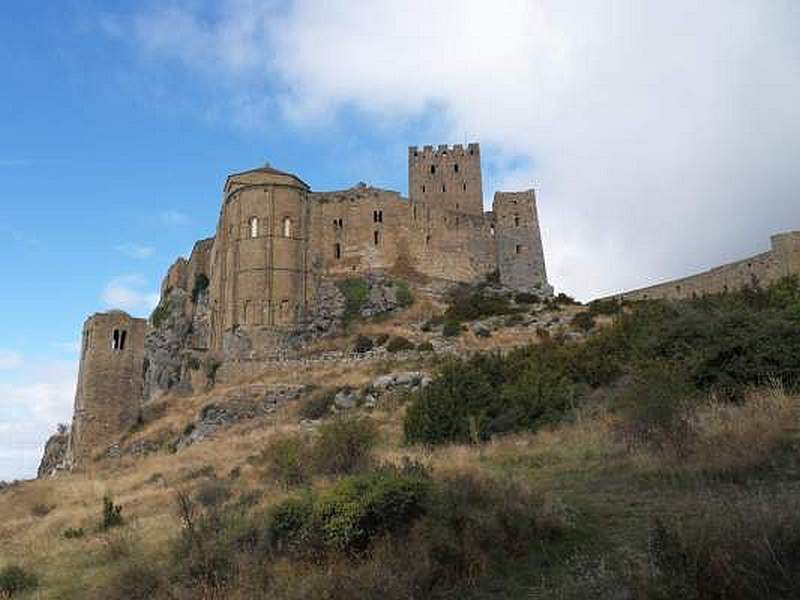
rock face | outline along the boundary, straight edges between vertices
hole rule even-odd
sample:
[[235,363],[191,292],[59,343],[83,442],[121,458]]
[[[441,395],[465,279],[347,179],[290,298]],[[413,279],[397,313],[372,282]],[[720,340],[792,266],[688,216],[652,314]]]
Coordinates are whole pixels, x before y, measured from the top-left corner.
[[303,390],[304,386],[280,385],[276,386],[252,385],[237,389],[220,398],[213,401],[205,406],[202,410],[197,421],[190,426],[176,444],[176,449],[179,450],[210,437],[217,431],[231,426],[241,421],[269,415],[274,412],[280,405],[298,398]]
[[38,468],[37,477],[41,479],[51,476],[57,472],[66,468],[66,461],[69,442],[69,434],[66,428],[60,428],[58,432],[50,437],[46,443],[43,455]]
[[194,297],[181,288],[173,288],[163,297],[157,310],[152,329],[145,340],[145,349],[144,400],[152,400],[169,391],[192,392],[192,372],[200,369],[205,349],[208,347],[209,327],[208,295],[207,290],[200,290]]

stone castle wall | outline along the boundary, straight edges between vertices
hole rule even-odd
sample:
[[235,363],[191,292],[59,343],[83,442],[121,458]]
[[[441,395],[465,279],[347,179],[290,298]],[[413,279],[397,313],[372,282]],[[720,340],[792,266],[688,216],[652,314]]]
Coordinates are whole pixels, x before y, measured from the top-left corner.
[[739,290],[747,286],[758,287],[765,287],[783,277],[800,274],[800,232],[791,232],[771,236],[771,250],[745,259],[717,267],[702,273],[615,295],[610,298],[633,301],[659,299],[676,300],[690,298]]
[[84,325],[79,373],[75,399],[73,420],[69,443],[68,462],[75,466],[86,466],[94,457],[116,441],[137,422],[142,399],[144,360],[144,340],[147,330],[147,321],[133,318],[121,311],[112,311],[107,313],[99,313],[89,317]]

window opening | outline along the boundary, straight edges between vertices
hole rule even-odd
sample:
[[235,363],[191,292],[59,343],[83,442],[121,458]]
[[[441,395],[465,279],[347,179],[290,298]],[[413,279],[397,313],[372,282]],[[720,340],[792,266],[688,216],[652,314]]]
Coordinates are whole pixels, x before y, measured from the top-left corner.
[[431,174],[435,174],[436,170],[436,166],[435,165],[431,165],[430,168],[430,172]]
[[335,246],[335,257],[337,260],[341,258],[341,245],[338,243],[336,243]]
[[287,216],[283,221],[283,236],[289,238],[292,234],[292,223],[291,218]]
[[374,230],[374,243],[375,245],[379,245],[380,241],[380,232],[376,230],[375,232]]
[[254,216],[249,220],[250,238],[254,238],[258,237],[258,218]]

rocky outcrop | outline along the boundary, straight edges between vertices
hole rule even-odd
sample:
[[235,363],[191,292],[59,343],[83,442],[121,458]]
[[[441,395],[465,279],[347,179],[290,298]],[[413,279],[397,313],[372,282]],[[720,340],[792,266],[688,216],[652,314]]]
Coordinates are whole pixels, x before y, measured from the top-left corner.
[[53,475],[59,471],[67,468],[66,461],[69,442],[69,435],[67,427],[59,427],[58,432],[52,435],[45,444],[44,452],[37,471],[37,478],[45,478]]
[[278,385],[274,386],[258,385],[250,385],[232,391],[220,398],[213,400],[201,410],[198,420],[187,427],[184,433],[177,442],[175,446],[177,450],[184,448],[210,437],[216,432],[231,426],[242,421],[270,415],[276,411],[278,407],[290,401],[296,400],[304,390],[304,386],[296,385]]
[[206,288],[194,290],[191,294],[181,288],[173,288],[166,291],[151,320],[153,327],[145,340],[145,371],[144,396],[145,400],[151,400],[168,391],[176,391],[188,393],[193,391],[193,373],[201,370],[206,359],[205,352],[208,347],[210,331],[209,320],[208,293]]

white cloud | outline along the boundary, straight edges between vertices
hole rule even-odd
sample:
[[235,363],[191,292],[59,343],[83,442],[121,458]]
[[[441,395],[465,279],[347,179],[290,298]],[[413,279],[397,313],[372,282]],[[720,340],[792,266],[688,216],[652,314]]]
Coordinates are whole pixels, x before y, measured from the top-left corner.
[[55,431],[57,424],[69,422],[72,413],[78,365],[74,362],[50,362],[27,369],[17,381],[0,380],[0,480],[34,477],[46,439]]
[[[168,60],[207,75],[214,88],[228,86],[232,122],[248,118],[238,113],[267,91],[284,116],[300,126],[325,123],[345,108],[359,110],[377,122],[401,124],[425,116],[431,140],[407,140],[411,144],[461,141],[465,131],[484,144],[484,159],[499,165],[498,184],[510,187],[537,187],[550,273],[556,285],[582,297],[647,283],[654,278],[672,276],[765,249],[770,232],[800,227],[800,174],[794,165],[800,149],[800,12],[791,1],[759,3],[723,0],[662,2],[587,2],[575,0],[510,0],[492,3],[476,0],[337,2],[295,1],[288,6],[250,0],[228,0],[218,9],[199,10],[196,2],[179,3],[140,14],[128,28],[149,58]],[[509,158],[519,158],[529,168],[502,168]]]
[[188,215],[173,209],[160,212],[159,219],[165,224],[170,225],[182,225],[187,224],[190,220]]
[[159,299],[159,294],[148,289],[148,282],[140,275],[123,275],[113,278],[104,288],[102,294],[102,301],[110,308],[121,309],[135,315],[148,314],[157,306]]
[[115,248],[117,251],[129,257],[137,259],[143,259],[150,258],[155,252],[155,247],[147,246],[135,243],[118,244]]
[[0,349],[0,370],[7,370],[19,368],[23,363],[22,357],[19,353],[7,350]]

